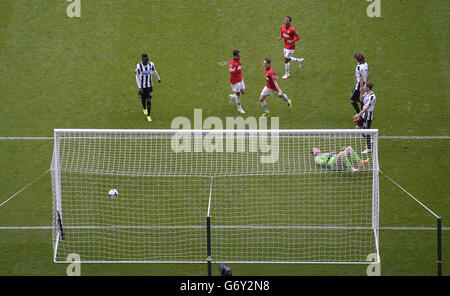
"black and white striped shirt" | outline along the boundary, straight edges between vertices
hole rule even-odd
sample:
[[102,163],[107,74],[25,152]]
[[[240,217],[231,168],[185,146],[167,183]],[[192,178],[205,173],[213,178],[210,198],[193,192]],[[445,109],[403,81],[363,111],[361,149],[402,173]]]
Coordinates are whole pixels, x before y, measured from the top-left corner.
[[372,90],[371,92],[367,92],[363,95],[363,99],[364,107],[362,108],[367,108],[365,107],[369,106],[367,110],[362,115],[362,117],[366,120],[373,120],[374,109],[376,101],[376,97]]
[[160,78],[157,72],[153,63],[148,61],[147,65],[145,65],[141,62],[137,64],[135,71],[136,77],[136,81],[138,85],[139,88],[147,88],[152,87],[152,73],[155,75],[158,80],[160,80]]
[[362,81],[367,83],[368,74],[369,72],[369,68],[367,63],[362,63],[364,64],[358,64],[355,69],[355,74],[356,78],[355,85],[355,89],[359,89],[360,88],[359,81],[361,75],[363,79],[364,80]]

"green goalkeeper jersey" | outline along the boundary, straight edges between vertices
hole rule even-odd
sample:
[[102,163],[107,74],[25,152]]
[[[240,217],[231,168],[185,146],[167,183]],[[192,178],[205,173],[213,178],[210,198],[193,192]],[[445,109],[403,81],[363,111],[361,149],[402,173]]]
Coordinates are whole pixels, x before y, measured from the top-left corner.
[[334,153],[321,153],[315,157],[315,160],[316,164],[321,165],[328,165],[328,163]]
[[[315,163],[319,165],[324,165],[328,167],[333,169],[342,168],[350,169],[353,167],[351,162],[346,156],[342,157],[342,158],[339,165],[337,164],[335,160],[337,156],[334,152],[330,153],[322,153],[316,156],[315,159]],[[350,154],[352,160],[356,161],[358,163],[362,162],[356,152],[352,151]]]

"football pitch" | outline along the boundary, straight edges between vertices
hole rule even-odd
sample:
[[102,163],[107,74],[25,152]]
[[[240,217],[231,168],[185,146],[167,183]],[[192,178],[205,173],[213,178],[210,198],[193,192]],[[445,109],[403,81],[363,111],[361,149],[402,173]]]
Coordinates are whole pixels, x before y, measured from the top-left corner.
[[[246,117],[259,117],[263,111],[258,99],[265,82],[263,58],[269,57],[279,78],[284,74],[283,43],[277,41],[285,16],[291,16],[293,25],[301,34],[294,54],[305,59],[303,67],[291,62],[291,78],[280,81],[280,86],[294,103],[291,111],[275,95],[267,99],[272,117],[279,117],[279,129],[354,129],[354,111],[349,100],[355,77],[353,53],[360,50],[365,54],[377,99],[372,127],[379,130],[380,194],[380,241],[381,275],[436,275],[436,219],[389,180],[387,175],[442,217],[443,275],[449,275],[450,218],[449,153],[449,55],[450,2],[443,0],[429,1],[380,0],[381,17],[369,17],[365,11],[370,3],[364,0],[226,1],[145,1],[141,0],[81,1],[81,17],[68,17],[66,10],[70,2],[63,0],[2,0],[0,4],[0,218],[0,275],[66,275],[67,264],[53,263],[52,236],[52,182],[49,170],[53,151],[53,129],[58,128],[99,129],[170,129],[174,117],[183,116],[194,122],[194,109],[201,109],[203,119],[215,115],[225,122],[225,118],[242,116],[229,101],[230,88],[227,64],[234,49],[240,50],[247,93],[241,97]],[[230,264],[235,275],[366,275],[367,265],[309,264],[262,264]],[[81,275],[206,275],[206,263],[184,264],[81,264]],[[155,83],[152,101],[152,122],[148,123],[142,111],[134,70],[143,52],[148,53],[162,80],[161,84]],[[218,264],[213,264],[213,275],[219,275]],[[241,242],[228,242],[231,248]],[[193,180],[192,191],[197,191]]]

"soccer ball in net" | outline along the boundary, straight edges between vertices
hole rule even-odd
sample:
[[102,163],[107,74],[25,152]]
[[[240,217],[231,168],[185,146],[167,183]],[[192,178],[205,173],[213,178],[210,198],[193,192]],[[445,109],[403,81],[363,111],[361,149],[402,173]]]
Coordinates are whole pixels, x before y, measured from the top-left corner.
[[115,189],[111,189],[108,194],[109,194],[109,197],[113,197],[114,198],[118,196],[118,191]]

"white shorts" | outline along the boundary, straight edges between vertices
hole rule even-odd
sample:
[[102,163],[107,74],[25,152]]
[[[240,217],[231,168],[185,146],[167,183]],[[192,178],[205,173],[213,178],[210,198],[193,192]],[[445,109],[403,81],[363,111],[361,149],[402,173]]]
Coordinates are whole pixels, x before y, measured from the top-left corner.
[[232,87],[233,92],[237,93],[241,91],[241,90],[245,90],[245,84],[243,79],[241,82],[233,84],[231,84],[231,89]]
[[291,58],[294,52],[294,50],[285,49],[284,47],[284,57],[287,58]]
[[271,94],[278,95],[278,92],[275,90],[270,89],[265,86],[261,93],[261,96],[270,96]]

